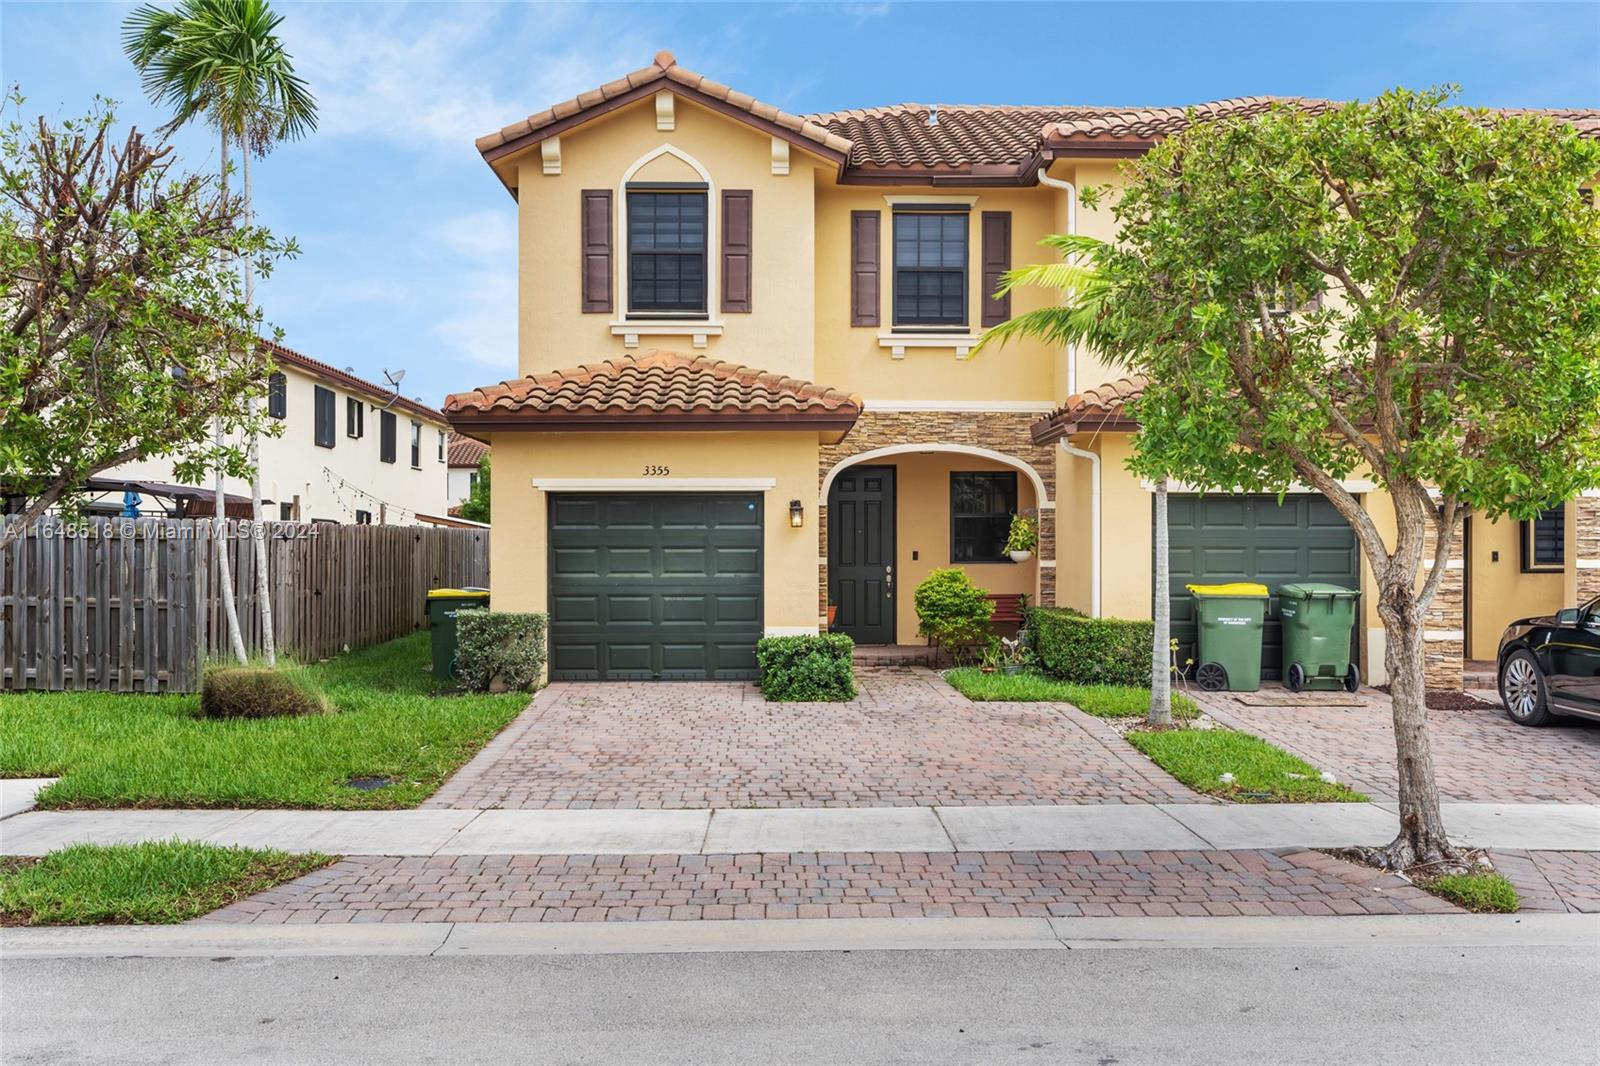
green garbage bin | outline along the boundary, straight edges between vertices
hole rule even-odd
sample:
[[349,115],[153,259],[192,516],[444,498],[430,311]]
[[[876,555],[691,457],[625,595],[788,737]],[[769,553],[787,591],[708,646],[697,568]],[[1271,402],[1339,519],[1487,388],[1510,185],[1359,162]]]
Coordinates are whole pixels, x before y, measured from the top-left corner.
[[1256,691],[1260,687],[1262,635],[1266,609],[1270,596],[1265,585],[1241,582],[1221,585],[1186,585],[1195,598],[1198,638],[1196,681],[1206,691]]
[[426,612],[432,634],[432,671],[436,678],[453,680],[455,676],[455,663],[457,648],[456,614],[463,608],[487,608],[489,604],[489,590],[480,588],[442,588],[428,590]]
[[1361,683],[1358,668],[1350,659],[1351,637],[1360,592],[1333,584],[1318,583],[1292,583],[1278,588],[1278,607],[1283,629],[1284,682],[1292,692],[1312,689],[1356,691]]

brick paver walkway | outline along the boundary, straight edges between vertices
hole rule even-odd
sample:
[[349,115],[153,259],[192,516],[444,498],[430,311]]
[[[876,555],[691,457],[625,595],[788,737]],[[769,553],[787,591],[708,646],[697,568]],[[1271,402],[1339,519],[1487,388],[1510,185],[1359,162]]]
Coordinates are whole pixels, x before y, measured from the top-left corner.
[[1455,912],[1457,908],[1391,875],[1308,850],[1281,851],[883,853],[674,856],[474,856],[415,858],[355,857],[215,912],[201,920],[243,923],[614,921],[891,917],[1346,915]]
[[1600,913],[1600,852],[1495,850],[1489,853],[1495,869],[1509,879],[1517,889],[1523,910],[1566,912]]
[[972,703],[927,669],[860,670],[861,696],[851,703],[768,704],[751,685],[732,683],[557,683],[544,690],[515,722],[425,804],[429,807],[531,808],[869,807],[935,805],[1001,805],[1154,802],[1207,802],[1145,759],[1103,722],[1064,705]]
[[[1478,710],[1429,712],[1429,732],[1442,799],[1465,802],[1600,802],[1600,723],[1564,718],[1559,725],[1535,729],[1516,725],[1496,706]],[[1396,757],[1389,700],[1382,693],[1365,693],[1361,706],[1246,706],[1224,694],[1199,694],[1204,709],[1223,723],[1254,734],[1296,754],[1374,799],[1393,798],[1396,790]]]

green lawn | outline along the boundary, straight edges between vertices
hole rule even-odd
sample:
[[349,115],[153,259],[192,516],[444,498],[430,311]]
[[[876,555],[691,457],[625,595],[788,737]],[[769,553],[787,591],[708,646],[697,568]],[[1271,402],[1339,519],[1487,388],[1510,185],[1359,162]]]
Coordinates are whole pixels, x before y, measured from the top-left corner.
[[[1329,784],[1320,779],[1320,771],[1292,755],[1252,735],[1224,728],[1128,732],[1126,739],[1166,771],[1194,790],[1243,802],[1365,802],[1369,798],[1341,784]],[[1220,780],[1224,772],[1234,775],[1231,783]]]
[[0,859],[0,925],[70,925],[105,923],[164,924],[184,921],[329,864],[331,857],[315,854],[298,855],[175,841],[106,846],[78,844],[36,859]]
[[[75,692],[15,694],[0,700],[0,777],[61,777],[39,795],[39,806],[49,808],[170,807],[414,808],[512,719],[527,702],[527,694],[433,696],[434,681],[429,671],[429,635],[424,632],[307,667],[334,707],[336,713],[303,717],[247,720],[204,720],[197,716],[198,696],[162,696]],[[389,777],[393,784],[365,792],[348,786],[349,779]]]
[[1512,913],[1520,908],[1520,898],[1513,885],[1502,874],[1487,872],[1483,873],[1451,874],[1416,880],[1419,885],[1432,893],[1457,904],[1470,911],[1482,913]]
[[[1078,684],[1056,680],[1037,673],[1006,674],[999,672],[985,674],[977,667],[960,667],[946,671],[945,678],[952,686],[972,700],[983,702],[1063,702],[1072,704],[1088,714],[1109,718],[1142,717],[1148,713],[1150,689],[1131,686]],[[1174,715],[1178,718],[1193,718],[1198,712],[1195,703],[1188,697],[1175,692],[1172,698]]]

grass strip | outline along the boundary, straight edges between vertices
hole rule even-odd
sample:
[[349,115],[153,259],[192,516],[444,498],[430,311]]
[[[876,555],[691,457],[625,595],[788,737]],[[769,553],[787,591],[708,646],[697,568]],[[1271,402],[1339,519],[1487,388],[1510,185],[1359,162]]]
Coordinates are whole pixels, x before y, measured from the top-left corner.
[[[1368,797],[1341,784],[1322,781],[1318,770],[1302,760],[1250,734],[1221,728],[1191,729],[1128,732],[1126,739],[1163,769],[1193,790],[1241,802],[1366,802]],[[1222,780],[1223,774],[1232,774],[1232,780]]]
[[1520,908],[1520,897],[1511,882],[1499,873],[1447,874],[1429,878],[1413,878],[1418,885],[1431,893],[1476,913],[1513,913]]
[[0,864],[0,925],[166,924],[183,922],[331,863],[330,856],[219,846],[174,840],[114,845],[73,845],[35,860],[11,858]]
[[[955,688],[970,699],[981,702],[1050,702],[1069,703],[1088,714],[1106,718],[1144,717],[1149,711],[1150,689],[1135,686],[1078,684],[1057,680],[1038,673],[1025,672],[1014,674],[984,673],[977,667],[957,667],[946,672],[945,679]],[[1196,704],[1187,696],[1174,691],[1172,698],[1174,718],[1194,718],[1198,712]]]
[[[239,807],[351,809],[415,807],[515,717],[528,700],[527,694],[438,695],[429,664],[429,634],[422,632],[300,669],[324,692],[335,713],[263,719],[207,720],[198,715],[198,695],[152,695],[93,692],[29,692],[0,699],[0,777],[60,777],[37,797],[40,808]],[[378,779],[384,786],[362,790],[350,786],[350,780]]]

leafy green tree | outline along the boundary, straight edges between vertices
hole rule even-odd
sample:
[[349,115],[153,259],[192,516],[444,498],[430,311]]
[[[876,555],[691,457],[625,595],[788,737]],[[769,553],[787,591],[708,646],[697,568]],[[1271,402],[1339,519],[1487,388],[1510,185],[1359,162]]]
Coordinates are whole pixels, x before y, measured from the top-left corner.
[[461,516],[469,520],[486,523],[490,521],[490,469],[491,455],[486,453],[480,460],[476,481],[472,484],[468,498],[461,505]]
[[[146,4],[130,14],[124,22],[124,49],[141,75],[144,88],[154,102],[172,107],[171,130],[201,118],[220,132],[224,189],[227,179],[230,142],[236,142],[241,150],[246,224],[253,218],[251,155],[265,155],[278,141],[298,139],[316,128],[316,104],[276,32],[282,20],[264,0],[185,0],[173,11]],[[263,653],[269,667],[276,659],[265,539],[263,535],[258,433],[251,433],[248,445],[253,506],[253,545],[256,559],[257,599],[262,615]],[[231,576],[224,558],[222,574],[231,642],[242,662],[243,651],[232,594]],[[246,303],[253,306],[254,275],[247,257],[243,262]],[[220,468],[216,480],[218,524],[223,522],[223,482]]]
[[208,425],[217,421],[230,433],[249,433],[257,423],[247,400],[261,391],[264,379],[253,364],[225,355],[231,349],[249,351],[259,325],[223,257],[252,257],[263,270],[292,248],[241,222],[240,204],[221,193],[216,178],[181,173],[167,144],[150,144],[135,129],[118,138],[111,108],[102,101],[85,118],[25,125],[14,113],[0,130],[0,340],[0,493],[23,508],[9,528],[15,533],[56,505],[68,508],[89,477],[129,461],[167,456],[185,481],[217,467],[238,476],[248,469],[243,449],[208,439]]
[[[1441,821],[1424,701],[1424,622],[1465,516],[1527,518],[1600,482],[1600,212],[1581,190],[1600,170],[1600,146],[1547,116],[1485,113],[1448,105],[1449,93],[1399,91],[1316,115],[1285,106],[1251,120],[1198,123],[1131,164],[1113,212],[1119,226],[1115,244],[1062,236],[1050,243],[1078,261],[1017,272],[1012,284],[1043,282],[1068,291],[1066,304],[1021,317],[1000,333],[1089,339],[1107,358],[1150,381],[1133,411],[1141,426],[1131,466],[1138,472],[1231,490],[1282,493],[1298,482],[1319,490],[1351,525],[1374,577],[1377,610],[1384,626],[1398,760],[1399,836],[1377,856],[1391,867],[1460,862]],[[1388,495],[1368,508],[1347,481],[1372,478]],[[1111,192],[1084,190],[1090,203]]]

